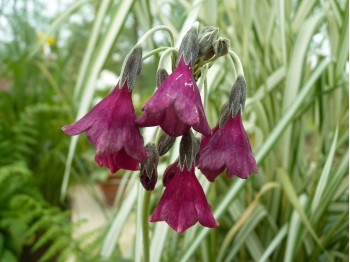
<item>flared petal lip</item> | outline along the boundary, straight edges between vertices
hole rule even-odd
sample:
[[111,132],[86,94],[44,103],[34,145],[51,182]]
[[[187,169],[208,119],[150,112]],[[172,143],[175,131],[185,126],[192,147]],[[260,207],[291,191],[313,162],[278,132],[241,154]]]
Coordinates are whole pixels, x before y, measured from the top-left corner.
[[149,218],[150,223],[151,222],[165,221],[171,228],[180,233],[184,232],[198,222],[204,226],[212,228],[218,226],[219,224],[215,219],[212,213],[211,209],[201,185],[197,179],[194,172],[194,166],[192,166],[191,170],[188,170],[186,166],[183,171],[179,170],[172,180],[168,184],[157,206]]
[[214,133],[212,137],[202,137],[198,162],[198,167],[208,179],[210,181],[214,180],[220,173],[227,169],[226,176],[231,177],[236,176],[246,180],[251,174],[259,172],[256,163],[256,161],[251,150],[249,139],[243,127],[240,110],[237,114],[237,116],[228,118],[225,124],[218,128],[218,126],[212,130]]

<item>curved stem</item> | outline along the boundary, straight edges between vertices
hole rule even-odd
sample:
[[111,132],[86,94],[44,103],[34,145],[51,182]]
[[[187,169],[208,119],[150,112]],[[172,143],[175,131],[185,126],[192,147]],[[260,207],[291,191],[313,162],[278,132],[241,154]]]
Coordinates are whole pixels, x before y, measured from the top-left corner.
[[150,191],[146,190],[144,194],[143,204],[142,211],[142,226],[143,246],[143,254],[144,262],[149,262],[150,260],[150,250],[149,231],[149,223],[148,219],[149,213],[149,209],[151,194],[152,191]]
[[208,66],[205,66],[201,68],[201,74],[199,84],[198,83],[199,90],[201,90],[204,84],[204,82],[207,76],[208,70],[209,69]]
[[168,47],[160,47],[158,48],[153,50],[145,54],[142,58],[144,60],[158,53],[166,50],[170,48]]
[[234,51],[230,50],[229,49],[229,53],[233,61],[237,67],[238,68],[238,72],[236,72],[240,75],[244,76],[244,72],[242,64],[238,56]]
[[156,26],[145,33],[139,40],[136,45],[142,45],[143,42],[151,35],[157,31],[162,30],[164,30],[168,32],[169,33],[171,46],[174,46],[174,38],[173,34],[171,30],[168,26]]
[[231,60],[230,58],[229,60],[232,67],[233,72],[233,76],[234,82],[236,80],[237,76],[237,72],[236,67],[232,58],[231,57],[230,55]]
[[162,68],[164,61],[165,57],[171,52],[176,52],[178,51],[177,48],[171,47],[172,48],[168,48],[161,56],[159,60],[158,67],[158,69]]

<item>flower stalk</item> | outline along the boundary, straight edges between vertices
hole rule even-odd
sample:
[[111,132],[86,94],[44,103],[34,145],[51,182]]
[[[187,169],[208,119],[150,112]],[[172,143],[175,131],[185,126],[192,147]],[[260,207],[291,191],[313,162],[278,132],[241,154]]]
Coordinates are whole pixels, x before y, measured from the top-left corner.
[[169,33],[171,46],[174,46],[174,38],[173,34],[171,30],[168,26],[157,26],[147,31],[139,40],[136,45],[142,45],[150,35],[154,34],[155,32],[163,30],[168,32]]
[[142,59],[145,60],[150,57],[161,52],[165,51],[169,49],[169,47],[160,47],[158,48],[157,48],[149,52],[142,56]]
[[232,50],[230,48],[229,53],[231,58],[236,66],[237,70],[237,75],[242,75],[244,78],[244,72],[242,64],[240,59],[236,53]]
[[143,254],[144,262],[149,262],[150,260],[150,250],[149,231],[149,223],[148,219],[149,215],[149,208],[150,204],[151,194],[152,191],[145,190],[144,194],[142,212],[142,227],[143,247]]

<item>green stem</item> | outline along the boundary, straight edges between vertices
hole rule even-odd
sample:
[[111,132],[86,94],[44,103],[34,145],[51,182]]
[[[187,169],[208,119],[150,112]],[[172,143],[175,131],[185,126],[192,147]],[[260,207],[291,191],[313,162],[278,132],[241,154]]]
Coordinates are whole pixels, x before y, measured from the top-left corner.
[[168,47],[160,47],[158,48],[153,50],[145,54],[142,58],[144,60],[158,53],[166,50],[170,48]]
[[233,72],[233,76],[234,82],[236,80],[237,76],[237,72],[235,64],[232,58],[231,57],[230,55],[231,60],[230,58],[229,60],[232,67]]
[[159,60],[158,67],[158,69],[163,68],[164,68],[163,66],[165,58],[168,54],[172,52],[176,53],[178,51],[177,48],[171,47],[173,48],[168,48],[161,56]]
[[149,36],[157,31],[162,30],[164,30],[168,32],[169,33],[171,46],[174,46],[174,39],[173,34],[170,28],[166,26],[156,26],[145,33],[139,40],[136,45],[142,45],[142,44]]
[[143,254],[144,262],[149,262],[150,260],[150,254],[149,249],[150,251],[149,232],[149,224],[148,219],[149,213],[149,209],[151,194],[152,191],[150,191],[146,190],[144,194],[143,204],[142,211],[142,226],[143,246]]
[[198,86],[200,91],[203,88],[204,82],[205,81],[207,77],[207,73],[209,68],[206,66],[205,66],[201,68],[201,75],[200,80]]
[[238,69],[237,71],[238,75],[242,75],[244,78],[244,72],[242,64],[238,56],[234,51],[230,50],[229,49],[229,53],[233,61],[237,67]]

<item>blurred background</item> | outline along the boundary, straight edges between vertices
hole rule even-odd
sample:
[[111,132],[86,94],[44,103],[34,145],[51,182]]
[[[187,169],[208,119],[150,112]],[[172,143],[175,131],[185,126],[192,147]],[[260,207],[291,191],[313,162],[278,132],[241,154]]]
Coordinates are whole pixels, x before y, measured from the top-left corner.
[[[154,1],[144,0],[0,0],[0,261],[142,261],[142,240],[140,225],[143,191],[138,180],[138,173],[119,171],[113,175],[105,168],[99,168],[94,160],[94,149],[85,136],[72,139],[61,131],[61,127],[81,116],[110,91],[117,82],[123,60],[131,48],[146,31],[157,25],[166,25],[172,30],[177,44],[194,21],[199,21],[201,27],[208,25],[219,27],[219,35],[229,39],[231,47],[239,56],[243,64],[248,91],[243,121],[261,172],[244,181],[237,178],[229,179],[222,174],[212,185],[198,172],[199,177],[220,227],[210,230],[197,225],[180,235],[173,231],[164,223],[150,224],[151,261],[349,261],[349,143],[349,88],[349,2],[345,0],[158,0]],[[227,100],[233,81],[229,57],[222,57],[208,71],[208,99],[206,113],[211,126],[216,125],[221,105]],[[159,58],[159,53],[145,60],[141,76],[133,92],[133,101],[138,115],[142,105],[153,93],[155,86],[155,75]],[[176,150],[160,160],[158,186],[152,194],[151,213],[162,194],[161,177],[166,166],[177,156]],[[170,46],[168,33],[162,31],[155,34],[144,46],[144,54],[156,48]],[[153,130],[144,132],[146,142],[150,140]]]

